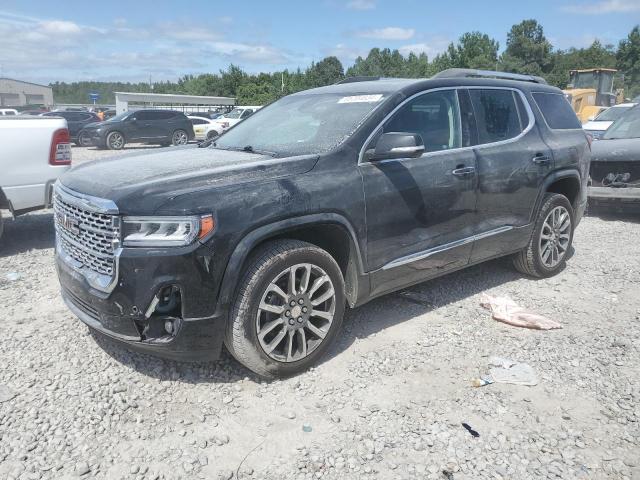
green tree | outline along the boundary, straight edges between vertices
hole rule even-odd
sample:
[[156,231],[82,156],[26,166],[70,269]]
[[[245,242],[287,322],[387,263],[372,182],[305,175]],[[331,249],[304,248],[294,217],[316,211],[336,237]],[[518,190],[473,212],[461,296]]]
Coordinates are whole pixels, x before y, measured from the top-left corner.
[[313,63],[307,70],[305,74],[307,88],[313,88],[336,83],[344,78],[344,70],[342,65],[338,58],[334,56],[329,56],[317,63]]
[[560,50],[553,52],[553,69],[546,77],[547,81],[551,84],[562,88],[566,88],[569,78],[569,71],[573,69],[606,68],[616,68],[616,55],[614,45],[602,45],[599,40],[595,40],[588,48],[571,48],[567,50]]
[[499,43],[485,34],[476,31],[463,34],[459,39],[457,44],[450,43],[446,51],[435,58],[433,64],[435,70],[439,71],[450,68],[495,69],[498,62],[498,55]]
[[513,25],[507,36],[506,50],[501,58],[500,63],[503,70],[510,72],[538,75],[543,75],[550,72],[553,66],[552,51],[552,46],[546,38],[544,34],[543,27],[534,19],[525,20],[518,24]]
[[631,98],[640,94],[640,26],[635,26],[629,34],[628,37],[620,42],[616,56],[618,69],[625,75],[625,86],[626,90],[625,95]]

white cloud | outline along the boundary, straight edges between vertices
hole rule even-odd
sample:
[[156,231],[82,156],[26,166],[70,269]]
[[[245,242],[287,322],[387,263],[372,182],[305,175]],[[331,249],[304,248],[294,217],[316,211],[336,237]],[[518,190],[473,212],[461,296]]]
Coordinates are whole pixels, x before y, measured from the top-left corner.
[[564,11],[577,14],[595,15],[613,13],[624,13],[640,11],[640,0],[601,0],[603,1],[584,5],[568,5],[562,8]]
[[290,55],[280,50],[269,45],[239,43],[233,42],[218,41],[216,42],[209,42],[207,45],[213,54],[219,55],[235,63],[248,62],[269,65],[280,65],[289,63],[292,60]]
[[398,48],[398,49],[402,55],[407,56],[411,53],[417,54],[425,53],[431,59],[438,54],[444,52],[451,41],[451,40],[445,37],[438,36],[428,39],[427,41],[413,44],[404,45]]
[[380,40],[407,40],[413,37],[415,33],[415,30],[411,28],[389,27],[367,30],[356,32],[356,36],[363,38],[366,38]]
[[338,58],[342,63],[350,63],[354,62],[357,57],[366,57],[368,50],[363,48],[350,47],[350,46],[343,44],[338,44],[333,47],[328,48],[324,48],[322,51],[324,56],[334,56]]
[[350,0],[346,5],[347,9],[358,10],[370,10],[376,8],[376,2],[373,0]]

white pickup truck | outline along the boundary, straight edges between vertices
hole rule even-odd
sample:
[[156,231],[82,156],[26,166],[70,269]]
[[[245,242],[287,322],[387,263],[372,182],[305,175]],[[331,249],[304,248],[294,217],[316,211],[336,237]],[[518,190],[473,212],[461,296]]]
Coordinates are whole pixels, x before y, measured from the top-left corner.
[[[71,163],[71,145],[66,120],[54,117],[6,116],[0,118],[0,210],[8,210],[14,217],[31,211],[49,207],[51,203],[52,188],[57,178],[69,168]],[[0,238],[3,231],[3,217],[0,211]]]

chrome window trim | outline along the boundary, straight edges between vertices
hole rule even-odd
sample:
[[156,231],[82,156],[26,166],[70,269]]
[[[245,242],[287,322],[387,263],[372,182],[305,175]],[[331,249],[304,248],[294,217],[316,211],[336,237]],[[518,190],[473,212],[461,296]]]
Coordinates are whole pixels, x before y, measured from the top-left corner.
[[[101,274],[92,270],[73,258],[71,255],[64,251],[58,238],[65,235],[56,229],[55,254],[67,268],[84,278],[88,285],[92,288],[100,292],[110,294],[117,284],[119,277],[119,260],[123,249],[120,247],[114,249],[113,258],[114,266],[112,275]],[[82,208],[98,213],[117,216],[119,212],[117,205],[112,201],[76,192],[65,187],[58,181],[54,184],[54,194],[60,195],[64,201]],[[65,241],[71,240],[65,236]],[[115,217],[119,222],[119,218]]]
[[[521,90],[514,87],[482,86],[457,86],[455,87],[442,87],[425,90],[417,93],[407,98],[393,109],[375,128],[367,138],[360,150],[358,160],[358,165],[375,164],[382,164],[391,161],[395,162],[407,159],[426,158],[454,152],[461,152],[476,149],[499,146],[518,141],[531,131],[535,123],[535,117],[529,101]],[[373,138],[388,120],[401,108],[407,103],[419,96],[429,93],[448,90],[455,90],[457,95],[459,90],[466,90],[505,90],[516,92],[520,97],[523,103],[529,119],[527,126],[515,137],[501,141],[475,145],[466,147],[460,147],[432,152],[426,152],[419,157],[411,157],[395,159],[387,159],[373,162],[364,160],[364,155],[366,148]]]
[[418,252],[401,257],[386,264],[381,267],[380,270],[388,270],[411,263],[423,260],[435,254],[439,253],[458,247],[495,235],[507,232],[515,228],[512,226],[503,226],[482,233],[473,235],[456,241],[441,245],[419,252]]

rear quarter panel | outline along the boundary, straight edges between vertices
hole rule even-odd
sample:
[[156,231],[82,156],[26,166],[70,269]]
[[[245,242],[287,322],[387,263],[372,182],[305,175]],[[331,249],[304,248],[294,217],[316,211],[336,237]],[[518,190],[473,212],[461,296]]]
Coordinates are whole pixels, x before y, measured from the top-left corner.
[[14,118],[0,118],[0,121],[0,180],[0,187],[11,204],[14,211],[42,206],[46,203],[46,184],[55,181],[60,175],[70,168],[69,166],[49,166],[49,158],[51,142],[53,134],[56,130],[67,127],[67,121],[61,118]]

